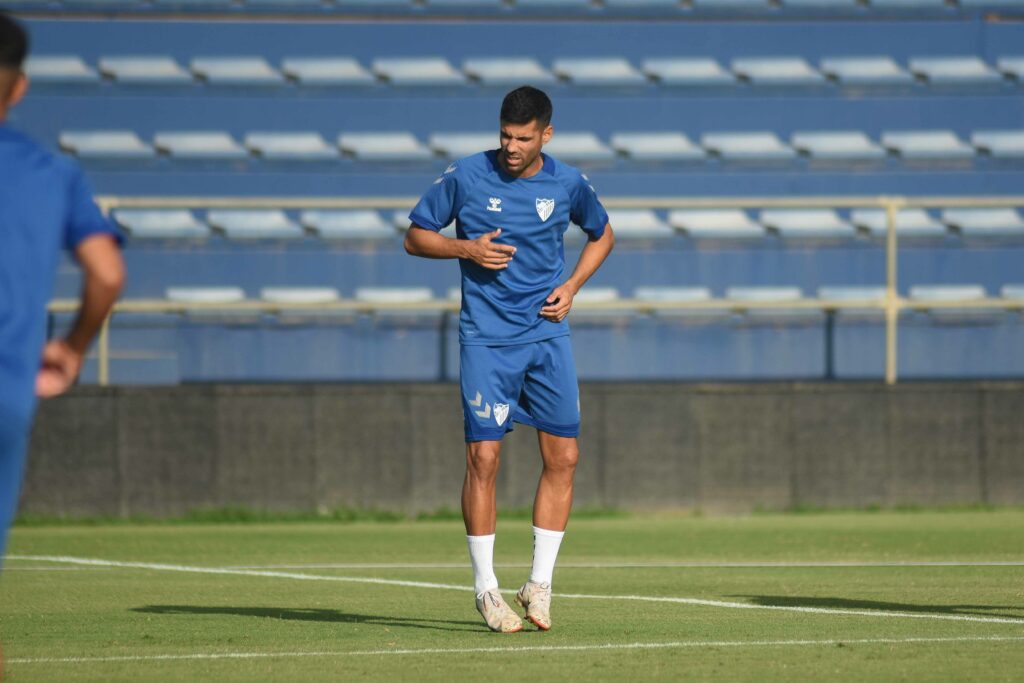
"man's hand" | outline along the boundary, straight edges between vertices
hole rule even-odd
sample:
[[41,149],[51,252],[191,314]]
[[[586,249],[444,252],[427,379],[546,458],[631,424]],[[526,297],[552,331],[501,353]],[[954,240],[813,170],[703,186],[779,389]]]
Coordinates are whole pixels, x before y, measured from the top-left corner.
[[67,391],[77,378],[83,361],[83,354],[75,350],[63,339],[49,341],[43,348],[41,367],[37,375],[36,386],[36,394],[41,398],[51,398],[59,395]]
[[497,244],[492,241],[501,234],[501,229],[499,228],[494,231],[483,235],[469,242],[467,246],[468,258],[482,267],[493,270],[499,270],[507,268],[516,251],[515,247],[509,245]]
[[545,301],[545,305],[540,312],[541,317],[554,322],[561,322],[568,314],[571,308],[576,289],[568,283],[564,283],[552,291]]

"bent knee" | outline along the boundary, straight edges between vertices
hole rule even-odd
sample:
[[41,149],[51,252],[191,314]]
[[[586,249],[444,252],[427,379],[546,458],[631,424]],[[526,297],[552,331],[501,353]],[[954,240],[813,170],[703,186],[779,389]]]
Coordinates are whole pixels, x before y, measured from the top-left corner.
[[497,472],[500,462],[500,442],[481,441],[467,444],[467,469],[477,475],[492,476]]

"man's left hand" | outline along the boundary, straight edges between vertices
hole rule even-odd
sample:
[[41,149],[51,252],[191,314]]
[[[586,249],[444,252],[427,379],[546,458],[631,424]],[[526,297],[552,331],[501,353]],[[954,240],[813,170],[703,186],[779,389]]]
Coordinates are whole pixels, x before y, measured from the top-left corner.
[[65,392],[73,385],[79,373],[83,360],[83,354],[75,350],[64,339],[56,339],[49,342],[44,346],[41,365],[36,382],[36,394],[41,398],[52,398]]
[[540,316],[553,322],[560,322],[569,314],[576,291],[570,284],[566,283],[554,289],[545,301],[545,304],[540,311]]

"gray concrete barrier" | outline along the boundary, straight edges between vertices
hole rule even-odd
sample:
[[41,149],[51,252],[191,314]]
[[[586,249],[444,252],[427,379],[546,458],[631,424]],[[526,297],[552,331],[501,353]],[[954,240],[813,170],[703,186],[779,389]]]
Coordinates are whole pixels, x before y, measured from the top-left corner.
[[[668,383],[591,383],[582,385],[583,428],[576,491],[576,505],[627,508],[697,508],[713,512],[820,507],[989,504],[1024,505],[1024,383],[1007,382],[908,383],[892,387],[870,383],[792,383],[703,385]],[[416,512],[458,507],[465,459],[458,387],[450,384],[204,385],[151,388],[78,388],[67,396],[40,405],[22,497],[22,511],[50,515],[178,515],[192,509],[231,506],[287,511],[350,507]],[[524,507],[531,504],[540,467],[534,430],[520,426],[506,440],[498,484],[501,506]]]

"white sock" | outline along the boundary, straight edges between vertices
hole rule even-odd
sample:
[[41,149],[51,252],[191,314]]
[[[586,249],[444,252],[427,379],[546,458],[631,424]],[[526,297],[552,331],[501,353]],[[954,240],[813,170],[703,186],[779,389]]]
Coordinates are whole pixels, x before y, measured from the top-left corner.
[[530,580],[535,583],[551,583],[555,564],[561,541],[564,535],[564,531],[555,531],[534,527],[534,553],[532,569]]
[[498,582],[493,570],[493,551],[495,539],[495,533],[490,535],[478,536],[467,535],[467,539],[474,576],[474,584],[476,595],[498,587]]

